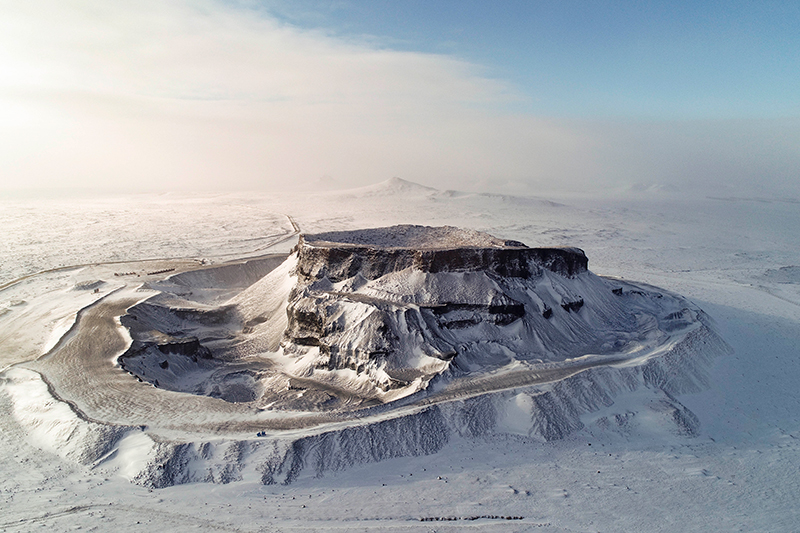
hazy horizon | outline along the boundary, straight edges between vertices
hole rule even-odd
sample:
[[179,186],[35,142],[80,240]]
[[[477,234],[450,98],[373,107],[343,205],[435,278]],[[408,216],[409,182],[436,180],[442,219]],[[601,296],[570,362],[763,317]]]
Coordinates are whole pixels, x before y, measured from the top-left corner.
[[387,1],[368,6],[349,2],[144,2],[134,6],[77,1],[22,4],[3,2],[0,41],[1,190],[7,191],[238,191],[314,187],[322,177],[341,188],[363,186],[396,176],[436,188],[521,193],[645,189],[717,192],[721,194],[799,194],[800,109],[795,98],[798,37],[791,30],[800,19],[798,6],[782,2],[703,7],[680,1],[671,11],[651,2],[636,10],[602,2],[585,7],[577,2],[535,5],[510,1],[501,11],[476,2],[409,3],[402,9]]

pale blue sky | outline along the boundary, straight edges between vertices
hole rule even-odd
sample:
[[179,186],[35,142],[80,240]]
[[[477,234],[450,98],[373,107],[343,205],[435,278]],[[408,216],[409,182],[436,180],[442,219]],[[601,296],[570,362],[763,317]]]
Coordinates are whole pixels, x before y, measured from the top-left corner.
[[100,0],[0,0],[0,190],[70,188],[149,190],[271,190],[331,177],[343,187],[369,184],[396,176],[441,188],[534,194],[556,189],[570,191],[676,190],[720,194],[800,194],[800,2],[617,2],[590,0],[477,2],[448,0],[140,0],[131,3]]
[[285,2],[262,1],[257,6],[299,27],[324,29],[344,38],[363,39],[388,48],[452,55],[486,67],[485,75],[512,81],[527,98],[519,106],[532,113],[573,117],[722,118],[800,116],[800,1],[651,1],[567,0],[555,1],[511,0],[492,2],[469,0],[294,0]]

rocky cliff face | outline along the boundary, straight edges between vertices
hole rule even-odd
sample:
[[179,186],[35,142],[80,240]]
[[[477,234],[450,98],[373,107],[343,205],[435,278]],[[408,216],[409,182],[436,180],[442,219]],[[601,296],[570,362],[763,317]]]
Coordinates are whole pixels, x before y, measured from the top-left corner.
[[[480,385],[485,388],[504,387],[506,371],[525,372],[528,378],[514,377],[514,384],[537,375],[538,368],[589,355],[599,357],[647,351],[669,341],[676,331],[696,323],[697,317],[686,301],[641,286],[603,279],[588,271],[586,254],[576,248],[533,248],[472,230],[408,226],[304,235],[287,259],[229,301],[211,304],[206,296],[195,304],[165,292],[131,309],[122,320],[136,341],[120,359],[126,370],[159,387],[294,410],[334,411],[387,403],[428,390],[432,383],[455,384],[494,375],[497,383]],[[194,291],[215,275],[213,271],[160,284],[165,288],[175,286],[176,295]],[[217,274],[236,280],[254,269],[244,264],[234,273],[228,265]]]
[[583,251],[576,248],[530,248],[517,241],[501,240],[485,234],[448,227],[432,228],[417,226],[396,226],[391,228],[329,233],[302,236],[297,246],[299,277],[306,282],[326,278],[335,283],[359,275],[370,281],[391,273],[406,269],[433,274],[447,272],[486,272],[497,276],[529,279],[539,274],[544,269],[570,278],[587,271],[588,261]]
[[[511,435],[535,442],[559,440],[588,426],[587,414],[613,405],[616,397],[647,387],[649,403],[633,409],[627,406],[592,422],[591,428],[622,435],[654,424],[675,435],[686,437],[696,436],[699,430],[698,418],[673,395],[678,393],[697,392],[705,387],[706,368],[714,357],[725,353],[730,349],[716,334],[702,325],[669,350],[666,355],[638,366],[596,367],[551,384],[488,393],[405,412],[399,411],[395,417],[380,416],[332,430],[285,438],[270,435],[246,441],[219,441],[200,443],[162,443],[157,446],[154,459],[138,474],[136,481],[145,485],[160,487],[192,482],[211,482],[224,483],[258,475],[264,484],[289,484],[302,477],[323,477],[327,472],[344,470],[353,466],[400,457],[411,457],[438,453],[453,441]],[[244,460],[232,463],[229,457],[242,455]]]
[[[578,249],[535,249],[477,232],[444,227],[401,226],[304,236],[289,256],[220,266],[175,276],[157,283],[161,292],[132,307],[119,319],[133,340],[116,362],[144,382],[127,389],[119,410],[106,421],[105,404],[91,419],[44,394],[30,396],[31,387],[48,388],[36,372],[19,369],[8,375],[18,419],[45,435],[56,451],[84,463],[119,469],[139,483],[158,487],[197,481],[227,482],[258,477],[263,483],[291,483],[299,477],[389,458],[436,453],[454,440],[507,434],[538,440],[556,440],[587,425],[622,434],[656,419],[682,436],[696,435],[699,420],[674,397],[706,386],[705,369],[711,358],[728,350],[701,310],[679,296],[643,284],[601,278],[588,271],[586,256]],[[647,387],[647,405],[608,410],[616,396]],[[602,409],[593,422],[583,415]],[[140,393],[146,402],[131,402]]]
[[658,329],[657,322],[641,325],[634,314],[642,309],[624,304],[612,285],[588,272],[586,255],[577,248],[530,248],[517,241],[502,240],[480,232],[449,227],[397,226],[389,228],[303,235],[293,253],[296,263],[292,273],[296,279],[286,299],[286,326],[281,343],[282,352],[292,358],[295,371],[325,387],[343,388],[367,401],[390,401],[423,389],[437,376],[457,377],[500,368],[518,361],[533,362],[557,361],[588,353],[610,353]]

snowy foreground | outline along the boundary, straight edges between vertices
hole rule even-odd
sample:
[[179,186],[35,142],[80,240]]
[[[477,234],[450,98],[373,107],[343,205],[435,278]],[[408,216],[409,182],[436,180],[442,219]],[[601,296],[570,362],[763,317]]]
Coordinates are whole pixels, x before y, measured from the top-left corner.
[[[707,198],[691,199],[667,195],[540,199],[437,191],[395,179],[372,187],[306,196],[139,196],[97,200],[7,200],[0,203],[0,223],[8,236],[0,245],[0,530],[117,530],[340,531],[705,531],[710,530],[793,531],[798,520],[800,408],[798,347],[800,343],[800,203],[792,199]],[[248,413],[234,407],[208,411],[206,397],[166,391],[138,383],[123,371],[103,375],[107,360],[90,367],[74,365],[79,356],[56,361],[42,354],[60,354],[97,320],[97,334],[86,336],[87,347],[102,342],[102,306],[127,308],[148,298],[174,273],[272,253],[287,253],[298,232],[317,233],[393,224],[451,225],[479,230],[534,246],[576,246],[586,251],[591,271],[628,286],[629,279],[682,295],[711,318],[709,324],[733,350],[716,349],[692,386],[664,391],[654,386],[616,387],[608,402],[589,402],[560,438],[530,428],[530,407],[523,395],[516,396],[518,409],[505,409],[497,432],[461,431],[423,453],[302,472],[286,484],[264,485],[262,476],[216,471],[205,484],[159,475],[141,478],[153,443],[128,417],[147,403],[147,396],[130,397],[130,409],[120,402],[128,390],[152,390],[154,402],[174,393],[175,402],[157,407],[162,439],[209,442],[194,459],[195,471],[208,471],[209,463],[248,463],[247,448],[215,445],[215,434],[202,435],[204,425],[214,428],[220,443],[240,429],[219,432],[220,419],[242,424],[240,439],[253,439]],[[76,406],[57,399],[59,389],[80,398],[94,410],[94,425],[114,419],[130,430],[105,433],[75,418]],[[224,291],[204,284],[203,302],[227,301],[237,290],[235,279]],[[104,384],[117,394],[114,407],[93,393]],[[109,341],[104,347],[114,358],[126,349]],[[81,316],[81,328],[72,328],[79,309],[95,310]],[[47,385],[36,372],[63,380]],[[317,423],[295,425],[299,436]],[[276,425],[287,424],[285,413],[273,415]]]

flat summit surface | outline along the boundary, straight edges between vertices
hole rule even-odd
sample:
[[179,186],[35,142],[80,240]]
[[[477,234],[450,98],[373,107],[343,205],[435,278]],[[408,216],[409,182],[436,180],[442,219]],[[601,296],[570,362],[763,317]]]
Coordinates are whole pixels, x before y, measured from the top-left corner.
[[526,247],[522,242],[500,239],[484,232],[450,226],[435,227],[416,225],[395,225],[397,226],[347,231],[338,231],[303,235],[304,244],[319,247],[363,246],[374,248],[394,248],[424,250],[446,249],[466,247],[481,248],[515,248]]

